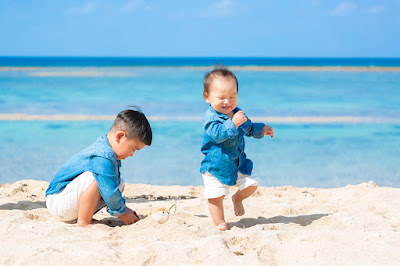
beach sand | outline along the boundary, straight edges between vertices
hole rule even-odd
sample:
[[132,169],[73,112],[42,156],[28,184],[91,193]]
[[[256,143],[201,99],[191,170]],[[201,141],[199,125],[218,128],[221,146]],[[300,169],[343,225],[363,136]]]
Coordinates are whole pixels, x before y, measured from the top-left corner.
[[69,265],[73,264],[110,265],[265,265],[398,265],[400,254],[400,188],[380,187],[372,182],[331,189],[284,187],[260,187],[254,195],[245,201],[246,214],[241,217],[234,217],[232,202],[228,199],[224,201],[226,219],[230,230],[223,232],[216,231],[209,216],[207,202],[202,196],[203,187],[159,186],[136,184],[128,184],[124,192],[128,206],[141,214],[159,207],[169,207],[175,203],[178,209],[165,224],[158,224],[150,216],[130,226],[123,226],[119,219],[109,216],[104,208],[94,216],[95,228],[87,229],[78,228],[74,225],[56,221],[49,214],[45,206],[45,191],[49,182],[25,180],[0,186],[0,265]]

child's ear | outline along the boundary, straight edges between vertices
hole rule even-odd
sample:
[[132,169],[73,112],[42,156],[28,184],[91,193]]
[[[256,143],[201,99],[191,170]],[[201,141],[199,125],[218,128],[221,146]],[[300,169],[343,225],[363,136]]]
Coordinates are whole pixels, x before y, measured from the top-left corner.
[[207,103],[209,103],[209,99],[208,94],[207,92],[204,92],[203,95],[204,98]]
[[118,143],[120,143],[121,139],[126,136],[126,133],[123,131],[118,131],[115,136],[117,144]]

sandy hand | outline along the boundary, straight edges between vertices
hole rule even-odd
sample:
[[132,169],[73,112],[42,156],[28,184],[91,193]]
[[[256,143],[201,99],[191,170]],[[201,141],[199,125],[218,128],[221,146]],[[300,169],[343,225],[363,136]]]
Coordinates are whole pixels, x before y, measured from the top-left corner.
[[119,219],[127,225],[133,224],[134,223],[140,220],[139,219],[139,218],[135,211],[130,210],[132,209],[126,208],[126,212],[123,214],[119,216]]
[[247,117],[245,115],[243,111],[239,111],[237,112],[233,115],[232,120],[236,127],[237,128],[241,125],[247,121]]

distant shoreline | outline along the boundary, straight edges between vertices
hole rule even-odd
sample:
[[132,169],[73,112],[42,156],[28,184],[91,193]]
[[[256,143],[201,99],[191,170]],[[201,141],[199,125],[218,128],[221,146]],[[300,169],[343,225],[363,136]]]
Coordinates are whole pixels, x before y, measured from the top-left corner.
[[[352,116],[313,116],[291,117],[277,117],[257,116],[250,119],[255,122],[260,122],[267,121],[271,123],[282,123],[286,124],[307,123],[320,123],[322,124],[331,123],[378,124],[386,123],[389,124],[400,124],[400,118],[374,117]],[[115,116],[111,115],[93,115],[71,114],[46,114],[42,115],[22,114],[0,114],[0,121],[111,121],[115,119]],[[170,121],[193,122],[202,120],[202,116],[148,116],[149,121]]]
[[[31,67],[24,67],[20,66],[16,67],[12,66],[0,66],[0,71],[6,72],[9,71],[37,71],[37,73],[32,73],[32,76],[97,76],[110,75],[105,70],[112,70],[121,69],[125,70],[146,69],[176,69],[199,70],[209,70],[213,68],[212,66],[73,66]],[[249,71],[272,72],[298,72],[307,71],[311,72],[326,71],[361,72],[400,72],[400,67],[376,66],[229,66],[229,69],[236,71]],[[110,73],[120,76],[126,76],[122,74]],[[67,69],[70,71],[65,71]]]

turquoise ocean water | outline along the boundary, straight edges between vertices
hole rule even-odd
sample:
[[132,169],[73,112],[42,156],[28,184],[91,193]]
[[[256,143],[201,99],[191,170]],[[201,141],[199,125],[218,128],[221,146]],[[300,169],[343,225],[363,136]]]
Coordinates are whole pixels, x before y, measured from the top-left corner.
[[[337,187],[374,180],[378,185],[400,187],[400,71],[314,71],[262,70],[252,66],[377,66],[400,67],[400,59],[351,59],[227,58],[223,59],[209,58],[18,58],[0,57],[0,114],[4,117],[0,121],[0,183],[9,183],[23,179],[34,179],[50,181],[61,165],[71,156],[92,143],[101,135],[106,134],[112,124],[111,120],[95,120],[100,115],[115,116],[119,111],[131,105],[139,105],[147,116],[154,118],[151,122],[154,137],[152,146],[139,151],[132,157],[122,162],[121,174],[130,183],[145,183],[163,185],[203,185],[199,169],[203,156],[200,151],[203,136],[201,118],[207,107],[202,97],[202,77],[216,63],[242,67],[235,70],[239,83],[239,105],[252,120],[265,122],[275,128],[275,139],[246,139],[246,155],[252,159],[263,186],[280,186],[285,185],[323,187]],[[47,115],[90,115],[94,120],[14,120],[12,114]]]

